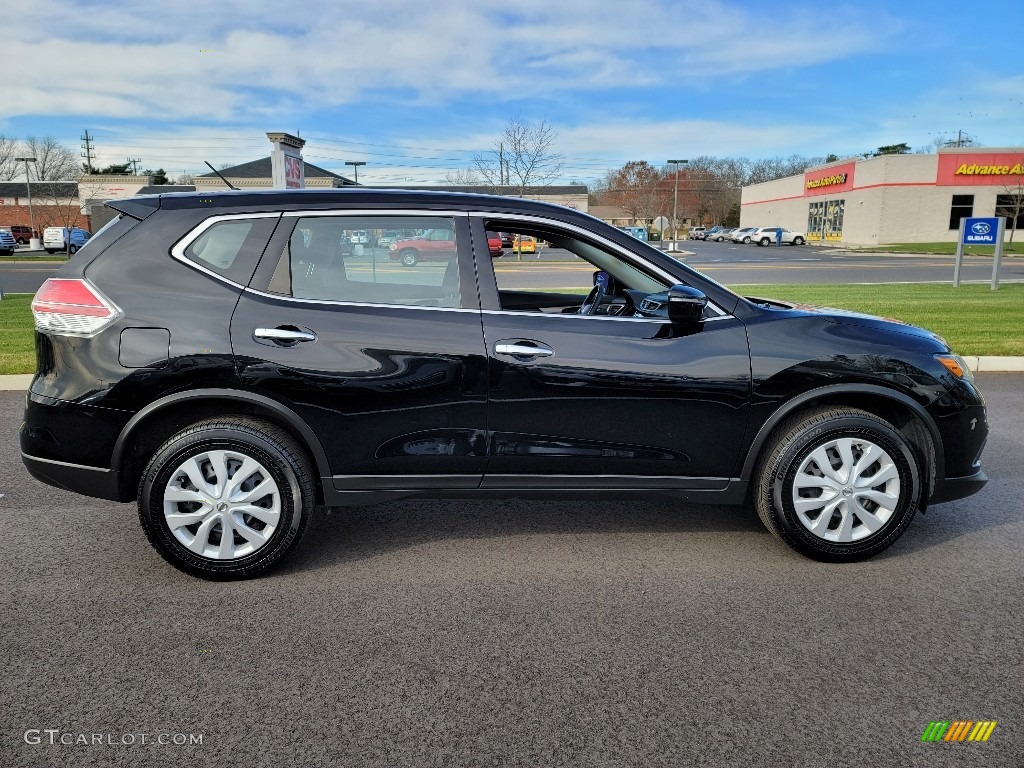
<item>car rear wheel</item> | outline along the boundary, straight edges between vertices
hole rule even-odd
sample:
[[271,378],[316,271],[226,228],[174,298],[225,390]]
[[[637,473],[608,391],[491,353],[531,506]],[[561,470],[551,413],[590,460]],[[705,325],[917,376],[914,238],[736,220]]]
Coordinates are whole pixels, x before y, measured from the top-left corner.
[[78,249],[77,245],[71,244],[68,248],[68,252],[72,255],[76,253]]
[[56,252],[52,249],[43,249],[47,252],[46,253],[51,255]]
[[400,253],[400,262],[407,267],[415,266],[418,262],[418,255],[416,251],[411,249],[406,249]]
[[258,576],[278,564],[298,544],[316,502],[313,481],[305,454],[287,433],[268,423],[240,416],[198,422],[170,438],[156,451],[142,475],[138,497],[139,516],[144,531],[157,552],[173,566],[189,574],[212,580],[242,579]]
[[799,246],[804,244],[804,238],[798,236],[797,235],[791,243],[795,246]]
[[910,523],[920,503],[922,472],[911,446],[891,424],[869,412],[851,408],[831,408],[800,414],[781,425],[761,464],[755,492],[756,507],[761,520],[769,530],[795,550],[813,559],[829,562],[847,562],[867,559],[894,544]]

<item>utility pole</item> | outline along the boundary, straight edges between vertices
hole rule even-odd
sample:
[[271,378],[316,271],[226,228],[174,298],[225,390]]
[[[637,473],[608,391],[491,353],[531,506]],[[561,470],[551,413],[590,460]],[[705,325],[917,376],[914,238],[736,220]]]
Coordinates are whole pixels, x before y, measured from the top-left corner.
[[138,164],[141,160],[141,158],[137,158],[127,157],[127,165],[132,165],[132,174],[137,175],[138,173],[137,168]]
[[26,184],[31,227],[32,231],[32,235],[30,239],[36,239],[36,231],[32,201],[28,162],[37,163],[37,157],[18,157],[14,158],[15,162],[25,162]]
[[87,128],[81,138],[83,142],[82,148],[85,151],[80,155],[86,159],[87,173],[91,175],[93,173],[92,164],[92,139]]
[[672,219],[673,231],[673,240],[671,250],[676,250],[678,235],[677,215],[678,209],[678,181],[679,165],[688,163],[688,160],[684,159],[680,160],[668,160],[667,162],[675,166],[674,179],[673,217]]
[[345,164],[348,165],[353,166],[354,172],[354,181],[358,186],[358,167],[361,166],[366,165],[366,161],[345,161]]
[[505,186],[505,177],[506,173],[503,149],[503,143],[499,143],[499,186]]

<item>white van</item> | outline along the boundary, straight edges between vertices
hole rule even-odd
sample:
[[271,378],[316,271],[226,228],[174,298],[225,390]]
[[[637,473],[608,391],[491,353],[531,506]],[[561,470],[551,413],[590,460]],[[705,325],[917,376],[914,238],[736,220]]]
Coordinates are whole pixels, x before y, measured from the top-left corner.
[[66,250],[73,255],[78,249],[82,247],[91,235],[88,231],[77,227],[69,229],[65,227],[49,227],[44,230],[43,243],[44,250],[49,254]]

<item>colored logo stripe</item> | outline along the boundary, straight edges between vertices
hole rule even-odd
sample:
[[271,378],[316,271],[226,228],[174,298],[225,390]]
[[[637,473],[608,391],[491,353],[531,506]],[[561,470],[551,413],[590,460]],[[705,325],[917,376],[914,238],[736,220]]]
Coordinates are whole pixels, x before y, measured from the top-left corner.
[[997,725],[997,721],[933,721],[927,725],[921,737],[922,742],[936,742],[940,741],[953,742],[974,741],[987,741]]
[[968,738],[969,741],[987,741],[997,724],[997,721],[980,721],[975,727]]
[[955,721],[945,736],[944,741],[963,741],[973,723],[969,721]]

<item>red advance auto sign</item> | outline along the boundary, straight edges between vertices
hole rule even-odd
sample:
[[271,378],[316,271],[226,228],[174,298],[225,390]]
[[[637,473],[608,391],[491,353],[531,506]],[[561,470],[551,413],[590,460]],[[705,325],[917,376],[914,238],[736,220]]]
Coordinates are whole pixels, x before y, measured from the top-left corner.
[[966,153],[962,154],[946,153],[939,154],[936,184],[946,186],[994,185],[1014,185],[1024,180],[1024,153],[994,153]]
[[822,195],[847,191],[853,189],[855,163],[851,162],[829,167],[829,168],[806,172],[804,176],[804,196]]

